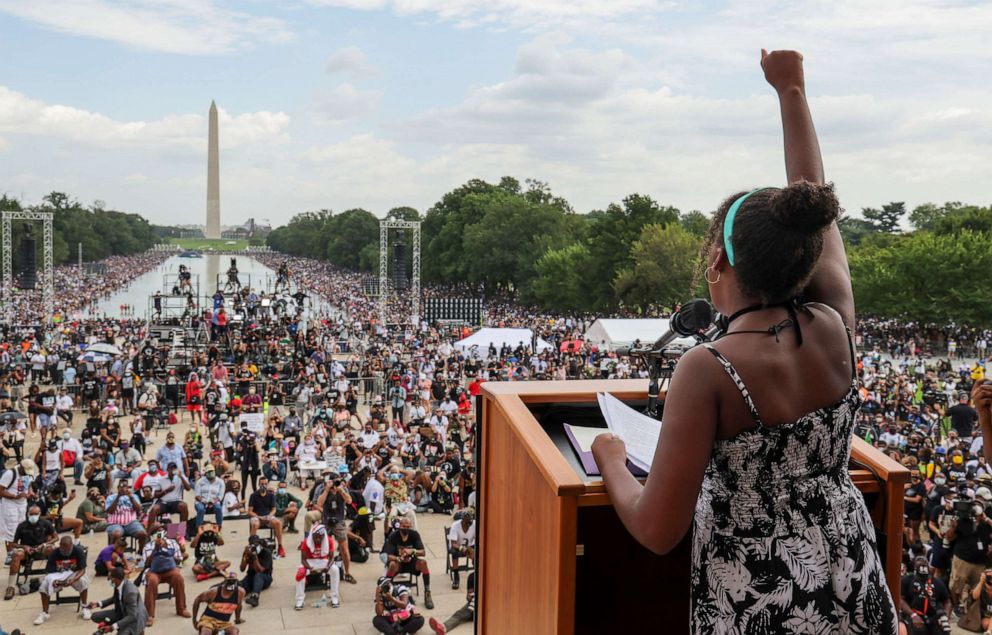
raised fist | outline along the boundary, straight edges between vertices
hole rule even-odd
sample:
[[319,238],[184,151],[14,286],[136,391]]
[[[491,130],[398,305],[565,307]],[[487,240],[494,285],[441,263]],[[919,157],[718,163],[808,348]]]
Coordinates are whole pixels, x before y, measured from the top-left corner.
[[780,93],[793,88],[805,90],[803,66],[803,56],[799,52],[786,50],[769,52],[762,48],[760,62],[766,79],[770,85]]

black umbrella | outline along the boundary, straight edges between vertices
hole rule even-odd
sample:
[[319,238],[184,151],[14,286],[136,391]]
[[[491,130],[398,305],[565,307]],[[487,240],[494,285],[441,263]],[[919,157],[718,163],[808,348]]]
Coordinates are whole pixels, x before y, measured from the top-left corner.
[[0,413],[0,423],[7,424],[20,419],[25,419],[28,417],[26,415],[18,411],[9,411],[7,412]]

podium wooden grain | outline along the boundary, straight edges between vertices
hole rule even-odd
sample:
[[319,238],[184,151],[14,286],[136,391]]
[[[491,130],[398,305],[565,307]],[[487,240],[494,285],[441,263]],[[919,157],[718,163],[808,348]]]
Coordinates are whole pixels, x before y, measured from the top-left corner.
[[[584,482],[539,423],[527,405],[595,403],[597,392],[609,392],[622,400],[637,401],[646,399],[646,380],[608,380],[596,381],[486,383],[482,388],[479,442],[479,538],[476,629],[485,635],[562,634],[593,632],[688,632],[689,536],[670,555],[657,556],[635,542],[618,520],[601,481]],[[894,597],[898,597],[902,530],[902,498],[909,471],[859,439],[853,439],[851,478],[868,501],[874,523],[885,537],[879,548],[885,560],[886,577]]]

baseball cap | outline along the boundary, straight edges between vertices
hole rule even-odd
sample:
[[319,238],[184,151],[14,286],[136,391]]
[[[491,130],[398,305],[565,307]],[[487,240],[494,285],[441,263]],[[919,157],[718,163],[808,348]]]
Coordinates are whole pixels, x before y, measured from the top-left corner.
[[980,498],[986,501],[992,500],[992,490],[986,487],[979,487],[976,492],[976,498]]

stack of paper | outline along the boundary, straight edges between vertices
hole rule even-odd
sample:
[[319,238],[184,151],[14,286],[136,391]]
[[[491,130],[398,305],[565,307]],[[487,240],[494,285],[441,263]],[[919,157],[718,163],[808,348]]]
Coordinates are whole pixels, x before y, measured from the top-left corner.
[[661,422],[631,408],[610,394],[600,393],[597,396],[601,410],[609,430],[624,441],[629,462],[645,472],[650,472],[661,429]]

